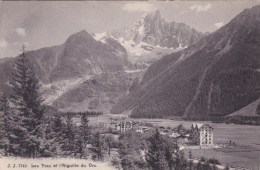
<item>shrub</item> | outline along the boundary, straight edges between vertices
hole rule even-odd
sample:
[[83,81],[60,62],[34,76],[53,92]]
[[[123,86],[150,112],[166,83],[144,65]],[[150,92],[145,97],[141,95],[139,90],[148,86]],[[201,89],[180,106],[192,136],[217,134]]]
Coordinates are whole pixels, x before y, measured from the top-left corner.
[[207,161],[211,164],[221,165],[221,163],[216,159],[212,158]]

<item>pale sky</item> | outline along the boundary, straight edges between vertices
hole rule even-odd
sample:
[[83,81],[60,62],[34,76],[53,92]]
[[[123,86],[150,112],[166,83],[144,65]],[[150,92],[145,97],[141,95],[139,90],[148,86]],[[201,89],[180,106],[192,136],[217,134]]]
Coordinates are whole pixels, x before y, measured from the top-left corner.
[[52,1],[34,1],[14,2],[0,1],[0,58],[9,57],[18,55],[22,44],[26,45],[27,50],[34,50],[45,47],[62,44],[71,34],[84,30],[90,33],[98,33],[113,29],[120,28],[131,25],[145,13],[158,9],[166,21],[172,21],[185,23],[201,32],[212,32],[230,21],[234,17],[245,9],[260,4],[260,0],[242,1],[237,0],[235,1],[166,1],[162,2],[150,1],[146,2],[130,1],[122,2],[114,1],[101,2],[103,1],[86,1],[64,2]]

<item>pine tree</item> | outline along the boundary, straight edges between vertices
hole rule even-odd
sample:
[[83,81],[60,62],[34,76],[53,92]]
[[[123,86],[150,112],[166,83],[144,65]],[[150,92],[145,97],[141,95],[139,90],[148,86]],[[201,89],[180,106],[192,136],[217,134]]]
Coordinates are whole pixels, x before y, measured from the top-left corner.
[[174,139],[173,144],[169,145],[172,146],[171,151],[172,149],[171,154],[172,152],[171,157],[171,164],[170,169],[179,170],[186,170],[187,164],[187,160],[185,158],[183,151],[180,150],[178,145],[178,141]]
[[190,149],[189,154],[189,170],[192,170],[192,164],[193,166],[192,159],[192,153]]
[[166,153],[165,154],[166,160],[168,163],[169,169],[172,170],[174,163],[173,155],[174,151],[174,149],[170,146],[172,145],[167,144],[166,149]]
[[175,153],[175,157],[174,166],[175,170],[185,170],[187,166],[187,160],[186,160],[183,152],[179,150],[178,149]]
[[112,157],[111,163],[113,167],[114,166],[116,169],[120,170],[120,165],[121,163],[119,158],[117,157],[119,156],[116,156]]
[[75,147],[74,143],[75,135],[73,128],[73,122],[72,118],[73,118],[72,114],[68,113],[66,115],[65,122],[66,120],[66,125],[63,132],[62,145],[62,150],[63,150],[65,155],[70,155],[74,150],[74,145]]
[[201,161],[199,161],[196,166],[196,170],[204,170],[203,163],[202,165]]
[[52,130],[55,134],[55,137],[60,136],[61,136],[62,130],[63,130],[65,125],[64,124],[60,115],[55,115],[53,119],[53,121],[51,125]]
[[105,142],[107,146],[108,150],[108,152],[109,158],[111,155],[111,149],[113,145],[115,142],[115,140],[113,136],[111,135],[106,135],[105,138]]
[[208,161],[207,160],[204,164],[204,169],[209,170],[211,169],[211,167]]
[[4,93],[3,92],[0,98],[0,137],[1,135],[0,142],[0,153],[1,155],[1,151],[3,155],[8,156],[10,153],[10,141],[12,130],[11,126],[12,124],[12,114],[11,109],[9,105],[9,101],[7,95]]
[[193,125],[192,123],[190,135],[189,138],[189,140],[193,141],[195,136],[194,137],[195,130]]
[[54,117],[46,117],[43,122],[45,125],[43,135],[44,133],[44,142],[41,147],[41,156],[46,157],[52,157],[57,156],[62,154],[61,145],[62,147],[63,137],[63,131],[65,128],[65,124],[62,120],[61,116],[56,114],[52,116]]
[[87,155],[86,150],[86,146],[88,143],[90,139],[91,132],[89,127],[88,124],[89,121],[86,113],[81,113],[81,122],[80,133],[82,140],[82,152],[83,150],[82,156],[86,156]]
[[41,124],[44,111],[44,107],[42,105],[42,99],[39,92],[39,83],[37,78],[33,70],[33,68],[26,56],[25,49],[23,46],[22,52],[15,61],[15,65],[12,78],[10,82],[12,86],[12,92],[11,101],[14,108],[15,109],[14,122],[16,122],[14,129],[14,139],[13,141],[16,146],[17,152],[18,155],[28,157],[35,157],[39,156],[38,153],[40,145],[42,135],[41,130]]
[[100,139],[101,138],[99,133],[98,132],[94,134],[92,141],[92,147],[91,149],[94,154],[94,157],[92,158],[97,158],[99,161],[101,158],[101,151],[102,151]]
[[157,170],[165,170],[169,169],[169,167],[165,157],[165,143],[160,134],[158,129],[157,128],[155,132],[149,139],[150,144],[148,147],[148,152],[146,156],[146,158],[148,165],[152,168],[150,169]]
[[62,138],[63,132],[65,125],[60,115],[54,115],[54,116],[52,119],[46,120],[49,121],[49,122],[48,126],[46,126],[44,134],[45,134],[45,139],[51,141],[55,146],[57,150],[58,148],[57,149],[58,144],[60,147],[60,143],[64,140]]

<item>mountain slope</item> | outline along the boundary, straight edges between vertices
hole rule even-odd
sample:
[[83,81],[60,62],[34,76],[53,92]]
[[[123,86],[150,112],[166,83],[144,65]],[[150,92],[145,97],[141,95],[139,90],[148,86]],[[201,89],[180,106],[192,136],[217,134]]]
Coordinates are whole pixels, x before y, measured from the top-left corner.
[[241,109],[234,112],[228,115],[229,116],[259,116],[258,110],[257,109],[260,103],[260,99],[259,99],[255,101],[246,106]]
[[260,74],[259,70],[260,66],[260,6],[256,6],[252,8],[245,10],[237,16],[226,25],[215,32],[202,39],[197,43],[179,52],[164,57],[160,60],[156,62],[148,69],[141,82],[125,99],[120,101],[111,111],[115,113],[130,112],[135,116],[148,117],[156,117],[179,116],[198,118],[205,118],[209,116],[222,116],[227,115],[247,105],[256,100],[260,97]]
[[[130,79],[126,76],[122,76],[126,67],[128,66],[126,50],[117,41],[108,39],[103,43],[95,40],[92,35],[89,34],[85,31],[81,31],[69,37],[64,44],[60,45],[27,52],[26,54],[33,66],[36,72],[42,85],[41,88],[46,104],[54,106],[59,109],[68,110],[67,108],[76,109],[71,107],[87,97],[89,97],[88,101],[83,104],[87,105],[94,100],[97,100],[96,97],[90,97],[85,94],[87,93],[80,93],[80,90],[86,81],[91,81],[96,79],[105,83],[106,82],[97,78],[106,75],[110,76],[117,75],[112,82],[115,84],[119,84],[124,87],[110,92],[112,96],[108,96],[107,103],[114,94],[118,95],[124,92],[129,85]],[[6,86],[6,82],[11,75],[14,64],[14,59],[13,58],[0,63],[0,67],[2,71],[0,75],[1,80],[0,85],[2,90]],[[103,91],[109,91],[109,84],[105,84],[103,87]],[[90,92],[95,94],[98,89],[94,86]],[[93,106],[88,109],[97,109],[99,106],[93,107]],[[76,94],[75,91],[79,91]]]
[[[116,72],[124,69],[127,65],[127,55],[125,49],[120,44],[115,41],[109,41],[106,43],[102,43],[96,40],[89,34],[85,31],[81,31],[77,33],[72,35],[68,38],[64,44],[56,46],[44,48],[37,50],[33,51],[29,51],[26,53],[32,64],[33,64],[37,74],[44,83],[49,83],[70,78],[82,78],[86,75],[90,75],[99,74],[103,72]],[[12,68],[6,68],[6,62],[12,62],[13,58],[4,62],[1,62],[1,68],[5,68],[6,72]],[[11,65],[7,67],[12,67]]]
[[89,34],[85,30],[77,33],[70,36],[65,43],[59,46],[48,48],[46,48],[31,52],[28,52],[28,56],[35,60],[34,63],[38,64],[43,74],[42,76],[51,82],[64,79],[73,78],[81,78],[87,75],[99,74],[103,72],[115,72],[123,69],[127,64],[127,55],[125,50],[120,44],[116,44],[120,47],[114,47],[109,43],[102,43],[97,41]]

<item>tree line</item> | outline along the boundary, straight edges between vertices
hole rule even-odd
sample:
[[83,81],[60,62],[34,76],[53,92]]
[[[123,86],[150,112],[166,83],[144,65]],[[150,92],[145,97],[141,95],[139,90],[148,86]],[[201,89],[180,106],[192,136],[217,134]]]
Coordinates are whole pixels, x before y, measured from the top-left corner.
[[[69,112],[71,115],[76,116],[81,116],[83,114],[89,117],[93,117],[103,115],[103,112],[88,111],[81,111],[79,112]],[[67,113],[66,111],[65,113],[61,113],[62,115],[66,115]]]

